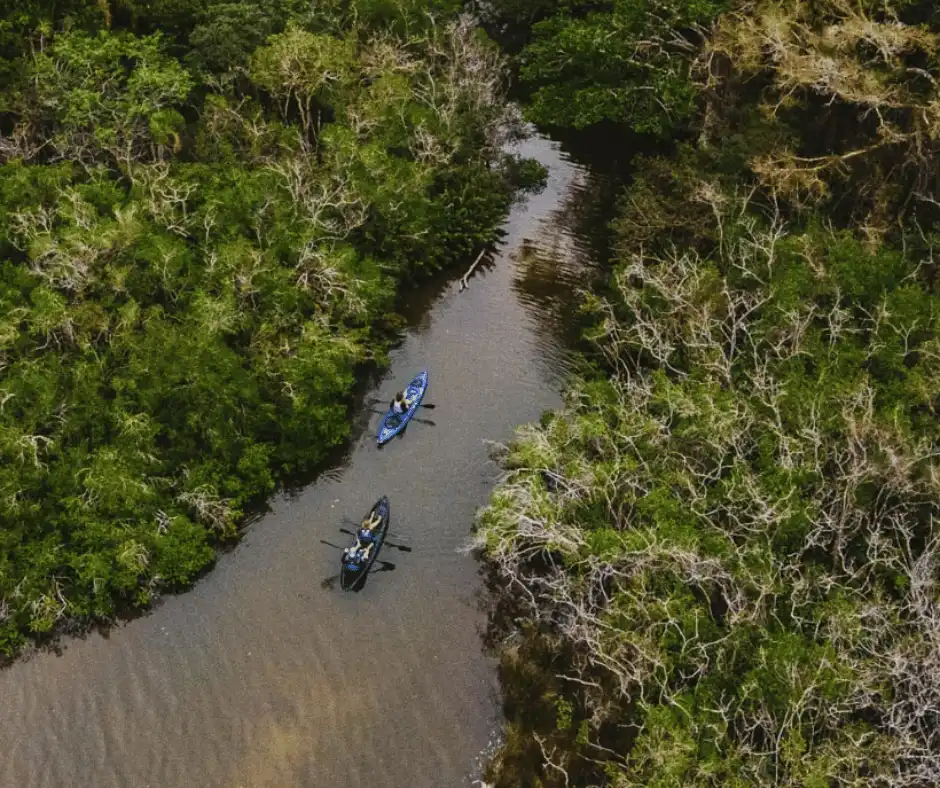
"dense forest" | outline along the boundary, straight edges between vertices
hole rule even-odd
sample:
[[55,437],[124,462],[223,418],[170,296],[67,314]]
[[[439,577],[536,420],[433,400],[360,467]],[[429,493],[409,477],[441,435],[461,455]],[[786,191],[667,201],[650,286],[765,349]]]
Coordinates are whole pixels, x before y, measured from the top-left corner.
[[298,0],[149,0],[31,0],[4,5],[0,23],[0,653],[13,654],[29,636],[112,616],[123,607],[147,605],[162,589],[188,583],[213,560],[219,542],[234,537],[242,513],[285,475],[312,467],[349,433],[347,410],[355,373],[365,363],[381,363],[398,322],[393,313],[399,285],[468,257],[491,239],[521,175],[533,170],[504,154],[504,142],[520,128],[503,98],[504,74],[498,49],[451,0],[340,0],[312,4]]
[[490,636],[498,646],[509,721],[506,742],[488,770],[491,786],[679,786],[927,787],[940,783],[940,422],[940,286],[937,275],[940,121],[940,15],[934,3],[909,1],[497,0],[487,8],[487,25],[511,54],[532,120],[585,130],[603,121],[624,136],[642,134],[656,154],[638,154],[615,214],[610,274],[583,299],[590,352],[561,409],[524,428],[501,454],[505,474],[474,534],[496,589]]

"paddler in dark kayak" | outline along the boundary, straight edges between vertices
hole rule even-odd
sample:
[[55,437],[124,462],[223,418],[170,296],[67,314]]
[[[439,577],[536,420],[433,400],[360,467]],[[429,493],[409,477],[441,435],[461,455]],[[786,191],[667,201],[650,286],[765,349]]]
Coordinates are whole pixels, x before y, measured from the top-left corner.
[[395,396],[390,406],[393,412],[399,415],[405,414],[412,404],[403,391],[399,391]]
[[357,540],[356,544],[346,550],[347,559],[354,563],[367,560],[374,545],[374,528],[381,523],[381,517],[376,512],[362,521],[356,536]]
[[358,567],[361,562],[365,560],[364,552],[358,543],[357,544],[344,549],[344,562]]

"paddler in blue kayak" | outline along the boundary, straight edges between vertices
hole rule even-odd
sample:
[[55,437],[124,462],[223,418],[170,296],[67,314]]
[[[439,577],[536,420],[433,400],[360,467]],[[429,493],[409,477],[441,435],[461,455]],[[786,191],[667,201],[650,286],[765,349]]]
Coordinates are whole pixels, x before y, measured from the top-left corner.
[[411,407],[412,401],[407,398],[404,391],[399,391],[395,396],[390,406],[391,410],[395,413],[399,415],[405,414],[410,407]]

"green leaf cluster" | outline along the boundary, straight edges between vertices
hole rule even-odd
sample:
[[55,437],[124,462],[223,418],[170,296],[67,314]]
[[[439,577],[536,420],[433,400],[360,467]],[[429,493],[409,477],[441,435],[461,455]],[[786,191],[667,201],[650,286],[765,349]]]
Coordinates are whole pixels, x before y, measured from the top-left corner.
[[667,137],[685,125],[695,109],[697,91],[690,74],[698,40],[697,30],[707,27],[729,4],[723,0],[605,0],[559,0],[522,6],[514,0],[497,1],[489,11],[504,40],[520,37],[513,29],[522,24],[525,31],[525,44],[517,55],[520,83],[529,98],[526,114],[534,123],[579,129],[609,120],[641,133]]

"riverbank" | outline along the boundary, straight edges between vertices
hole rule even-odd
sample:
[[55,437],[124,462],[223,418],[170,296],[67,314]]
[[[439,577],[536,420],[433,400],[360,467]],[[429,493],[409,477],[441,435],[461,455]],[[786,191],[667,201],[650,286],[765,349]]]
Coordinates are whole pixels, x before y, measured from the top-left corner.
[[[639,159],[613,224],[617,267],[607,283],[586,298],[595,369],[572,382],[563,407],[522,429],[500,457],[505,476],[476,524],[475,545],[483,555],[493,591],[489,639],[500,655],[507,743],[490,764],[486,780],[498,788],[525,786],[928,785],[940,774],[940,742],[934,725],[938,562],[940,298],[932,259],[938,219],[931,175],[940,151],[937,132],[911,120],[935,93],[905,66],[912,57],[940,68],[940,31],[909,3],[866,13],[840,4],[756,6],[714,3],[715,25],[688,35],[685,51],[656,50],[656,58],[699,95],[672,153]],[[538,35],[560,37],[576,28],[623,24],[616,10],[542,26]],[[540,112],[558,89],[591,90],[578,81],[542,91]],[[864,56],[868,44],[893,41]],[[826,52],[827,76],[815,70]],[[881,103],[890,84],[892,109]],[[544,40],[534,55],[549,56]]]

